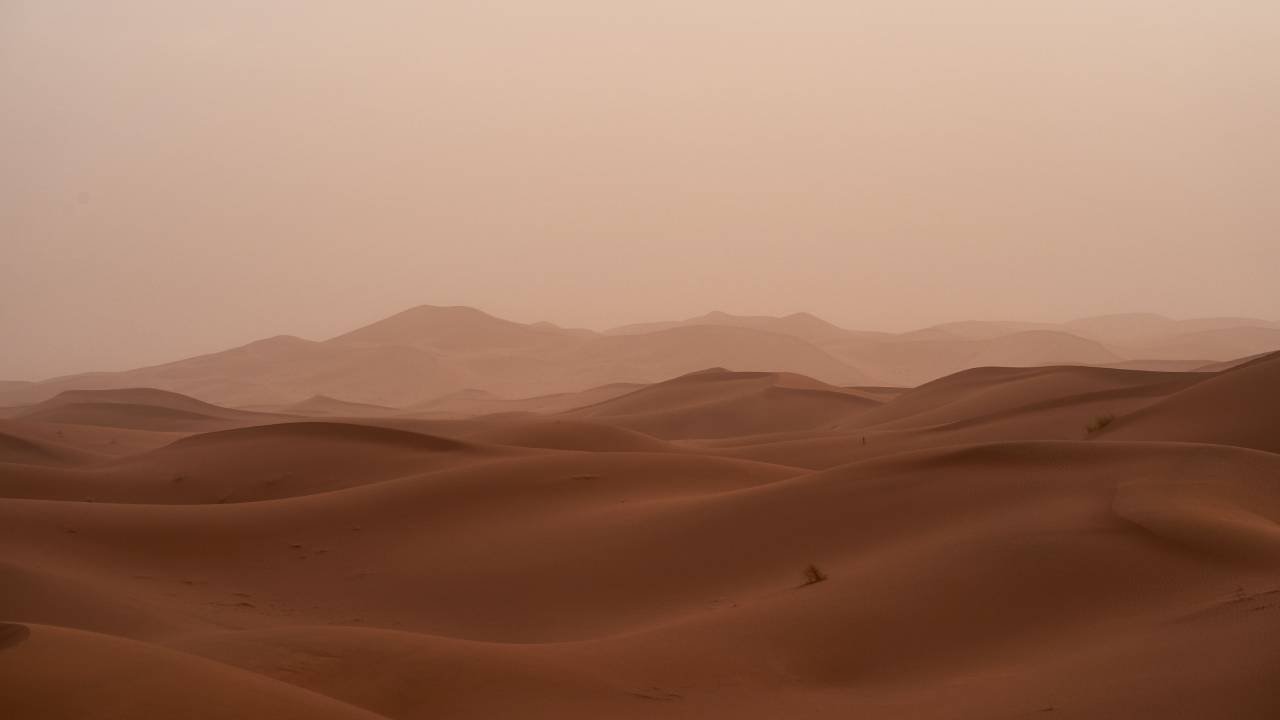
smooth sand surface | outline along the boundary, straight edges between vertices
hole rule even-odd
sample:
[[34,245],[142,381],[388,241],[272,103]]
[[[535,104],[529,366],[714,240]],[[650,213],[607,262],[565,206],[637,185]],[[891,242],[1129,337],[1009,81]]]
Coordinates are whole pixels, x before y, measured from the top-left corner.
[[[0,427],[0,713],[13,718],[872,718],[878,720],[1024,718],[1280,718],[1280,355],[1267,355],[1215,372],[1163,372],[1078,366],[973,368],[909,390],[842,387],[793,373],[704,370],[652,384],[557,397],[542,409],[454,419],[417,419],[330,398],[311,400],[291,415],[242,412],[152,390],[76,394],[12,412]],[[449,343],[528,347],[541,341],[518,327],[478,335],[452,326]],[[394,325],[341,341],[352,349],[404,328]],[[805,317],[789,321],[817,339],[831,332]]]

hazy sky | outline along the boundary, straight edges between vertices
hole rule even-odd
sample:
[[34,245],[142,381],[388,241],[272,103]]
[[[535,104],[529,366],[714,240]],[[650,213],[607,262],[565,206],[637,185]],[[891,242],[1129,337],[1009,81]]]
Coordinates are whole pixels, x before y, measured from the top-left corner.
[[320,339],[419,303],[473,305],[512,319],[594,327],[723,311],[774,314],[808,310],[850,327],[900,330],[959,318],[1058,319],[1117,311],[1280,317],[1280,3],[1270,0],[795,0],[786,3],[749,0],[439,0],[428,2],[0,0],[0,378],[23,379],[164,361],[285,332]]

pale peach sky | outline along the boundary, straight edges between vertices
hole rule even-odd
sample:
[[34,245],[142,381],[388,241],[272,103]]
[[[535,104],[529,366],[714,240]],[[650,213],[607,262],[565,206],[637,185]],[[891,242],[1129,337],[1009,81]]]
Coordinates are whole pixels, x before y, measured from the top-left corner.
[[0,251],[0,378],[23,379],[165,361],[283,332],[321,339],[419,303],[473,305],[510,319],[598,327],[723,311],[774,314],[807,310],[849,327],[898,330],[956,319],[1059,319],[1118,311],[1280,317],[1280,5],[1271,0],[872,1],[560,0],[420,2],[0,0]]

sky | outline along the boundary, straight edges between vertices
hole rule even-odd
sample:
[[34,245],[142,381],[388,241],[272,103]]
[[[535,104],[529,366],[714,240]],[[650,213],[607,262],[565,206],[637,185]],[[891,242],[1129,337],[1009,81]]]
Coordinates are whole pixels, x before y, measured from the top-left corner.
[[27,379],[164,362],[283,333],[321,340],[418,304],[471,305],[512,320],[597,328],[723,311],[747,314],[811,312],[850,328],[902,330],[962,319],[1060,320],[1113,312],[1280,317],[1280,5],[1272,0],[1079,0],[1068,2],[917,0],[652,0],[232,1],[201,3],[166,0],[0,0],[0,378]]

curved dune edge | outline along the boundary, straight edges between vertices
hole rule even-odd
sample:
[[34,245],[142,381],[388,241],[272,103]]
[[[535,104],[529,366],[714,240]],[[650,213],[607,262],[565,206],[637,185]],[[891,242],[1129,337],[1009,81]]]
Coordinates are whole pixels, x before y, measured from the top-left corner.
[[175,717],[209,719],[258,717],[291,719],[377,720],[380,715],[250,672],[156,646],[98,634],[40,625],[22,625],[27,631],[25,642],[0,651],[0,697],[5,697],[6,711],[23,718],[119,717]]
[[256,426],[192,435],[162,447],[86,467],[66,468],[16,467],[0,476],[0,496],[102,502],[183,504],[234,504],[320,493],[497,459],[536,454],[536,450],[485,445],[396,429],[351,423],[305,422]]
[[15,422],[0,420],[0,463],[27,464],[43,467],[50,466],[56,467],[80,464],[98,459],[94,454],[60,443],[38,437],[33,437],[34,433],[22,433],[4,432],[3,429],[18,429]]
[[1275,431],[1280,422],[1280,354],[1274,353],[1215,374],[1206,375],[1204,380],[1128,415],[1121,417],[1098,434],[1103,440],[1173,440],[1233,445],[1280,453],[1280,434]]
[[[1119,710],[1124,717],[1180,717],[1186,712],[1224,712],[1231,717],[1264,717],[1278,707],[1268,666],[1280,657],[1280,650],[1264,639],[1280,640],[1280,624],[1249,608],[1238,611],[1239,597],[1207,602],[1194,616],[1181,617],[1172,624],[1088,628],[1012,655],[995,655],[924,672],[890,673],[846,657],[809,667],[796,663],[785,646],[770,647],[770,662],[758,662],[733,640],[710,641],[704,633],[646,634],[595,642],[546,645],[510,645],[470,642],[371,628],[290,627],[264,631],[206,634],[175,641],[175,647],[366,707],[392,717],[417,717],[448,708],[464,717],[521,716],[546,717],[719,717],[771,718],[821,710],[825,714],[894,718],[959,716],[1015,718],[1053,708],[1101,718]],[[806,654],[821,658],[823,641],[808,641]],[[680,642],[682,653],[668,652],[672,641]],[[844,640],[840,630],[825,643]],[[369,667],[383,668],[374,676],[363,670]],[[777,634],[796,630],[784,625]]]
[[543,418],[542,417],[505,423],[466,435],[469,440],[508,446],[561,450],[574,450],[590,452],[688,452],[684,448],[638,431],[607,424],[560,418]]

